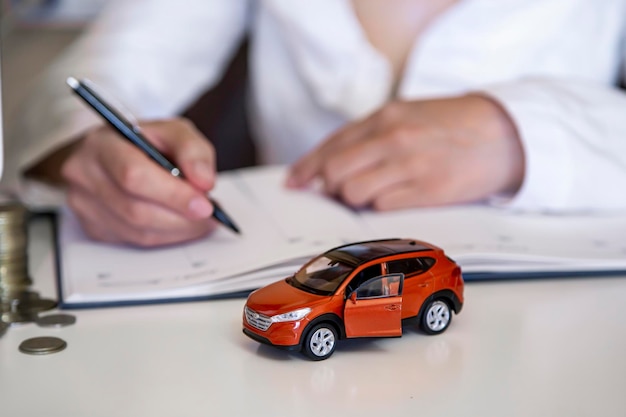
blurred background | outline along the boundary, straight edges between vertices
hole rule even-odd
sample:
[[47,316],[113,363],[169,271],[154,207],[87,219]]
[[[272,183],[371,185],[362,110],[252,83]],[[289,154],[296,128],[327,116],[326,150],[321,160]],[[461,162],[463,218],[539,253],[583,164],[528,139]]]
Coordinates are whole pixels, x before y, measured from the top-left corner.
[[[20,104],[30,90],[29,86],[60,52],[77,38],[81,32],[109,0],[0,0],[2,13],[0,17],[0,32],[2,48],[3,105],[2,109],[6,132],[15,118]],[[247,117],[245,113],[245,102],[247,71],[247,42],[243,43],[219,83],[182,114],[193,121],[201,132],[212,141],[218,155],[217,169],[221,171],[254,165],[256,161],[256,151],[250,136]]]
[[4,120],[10,124],[18,104],[24,96],[31,82],[51,61],[60,51],[74,40],[84,26],[100,9],[107,0],[0,0],[1,13],[0,32],[2,43],[3,109]]

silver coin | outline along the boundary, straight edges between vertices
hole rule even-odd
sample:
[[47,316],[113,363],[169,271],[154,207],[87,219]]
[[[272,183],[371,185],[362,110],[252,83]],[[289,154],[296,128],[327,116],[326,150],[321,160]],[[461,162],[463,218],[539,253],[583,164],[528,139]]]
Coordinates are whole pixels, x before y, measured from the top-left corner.
[[41,327],[63,327],[75,324],[76,320],[75,316],[67,314],[49,314],[51,315],[41,316],[36,319],[36,324]]
[[57,305],[56,301],[48,299],[32,299],[30,300],[25,300],[20,302],[19,305],[18,310],[22,312],[29,313],[35,313],[50,310],[56,307]]
[[19,346],[19,350],[23,353],[34,355],[42,355],[59,352],[63,350],[67,347],[67,343],[62,339],[54,337],[36,337],[23,341]]
[[40,299],[38,293],[30,291],[22,290],[15,290],[11,289],[7,291],[0,291],[0,311],[13,311],[18,309],[20,303],[26,302],[32,300],[36,300]]
[[0,313],[0,320],[5,323],[12,325],[16,325],[21,324],[28,323],[32,322],[36,320],[36,314],[26,312],[18,311],[9,311]]
[[0,225],[7,226],[19,224],[23,223],[27,220],[28,216],[28,212],[25,206],[19,203],[15,202],[11,202],[7,203],[0,203]]

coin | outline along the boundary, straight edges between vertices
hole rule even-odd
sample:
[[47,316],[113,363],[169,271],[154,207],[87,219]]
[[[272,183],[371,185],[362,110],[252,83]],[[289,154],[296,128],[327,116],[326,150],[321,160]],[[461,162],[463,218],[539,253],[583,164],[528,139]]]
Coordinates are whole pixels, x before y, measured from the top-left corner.
[[8,289],[12,287],[17,287],[21,286],[28,287],[32,282],[28,274],[28,265],[25,258],[20,259],[0,260],[0,280],[2,287]]
[[9,228],[5,226],[4,228],[0,229],[0,252],[5,258],[9,256],[23,254],[26,248],[28,239],[27,232],[24,226],[18,228],[14,227]]
[[36,324],[41,327],[63,327],[75,324],[76,320],[75,316],[67,314],[49,314],[51,315],[41,316],[36,319]]
[[0,195],[0,300],[4,303],[11,302],[15,292],[26,290],[32,283],[28,273],[28,260],[27,247],[28,241],[27,224],[29,216],[27,208],[18,201],[5,201]]
[[59,352],[63,350],[67,347],[67,343],[62,339],[54,337],[36,337],[23,341],[19,346],[19,350],[23,353],[34,355],[42,355]]
[[36,320],[36,315],[31,313],[18,311],[8,311],[0,313],[0,319],[2,322],[14,325],[32,322]]
[[22,289],[20,290],[14,290],[12,289],[8,291],[2,292],[0,287],[0,312],[17,310],[20,303],[25,302],[32,300],[36,300],[40,299],[39,294],[35,292]]
[[23,312],[30,313],[35,313],[50,310],[56,307],[57,304],[56,301],[48,299],[28,299],[30,300],[25,300],[19,303],[18,309]]
[[17,202],[4,202],[0,204],[0,225],[13,225],[25,222],[28,216],[28,212],[25,206]]

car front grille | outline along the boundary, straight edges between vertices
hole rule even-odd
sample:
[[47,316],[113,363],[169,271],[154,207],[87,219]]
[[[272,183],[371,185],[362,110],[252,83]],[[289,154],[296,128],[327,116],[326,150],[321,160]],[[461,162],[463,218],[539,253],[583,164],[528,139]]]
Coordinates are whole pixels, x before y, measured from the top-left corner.
[[262,331],[266,331],[270,327],[271,323],[271,319],[267,316],[256,312],[254,310],[250,309],[246,306],[244,310],[245,312],[246,321],[253,327],[257,329]]

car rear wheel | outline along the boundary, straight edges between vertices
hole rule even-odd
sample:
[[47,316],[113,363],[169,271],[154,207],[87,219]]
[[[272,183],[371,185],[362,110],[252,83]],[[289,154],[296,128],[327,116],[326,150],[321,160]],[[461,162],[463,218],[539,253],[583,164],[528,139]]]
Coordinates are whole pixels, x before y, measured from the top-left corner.
[[437,299],[430,302],[426,307],[422,316],[421,323],[422,330],[428,334],[439,334],[446,330],[452,319],[452,312],[449,304],[445,301],[441,299]]
[[304,345],[304,354],[311,359],[317,361],[326,359],[331,356],[335,349],[336,342],[338,339],[338,335],[333,325],[326,323],[322,323],[315,325],[308,333]]

